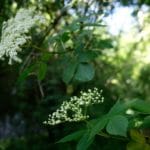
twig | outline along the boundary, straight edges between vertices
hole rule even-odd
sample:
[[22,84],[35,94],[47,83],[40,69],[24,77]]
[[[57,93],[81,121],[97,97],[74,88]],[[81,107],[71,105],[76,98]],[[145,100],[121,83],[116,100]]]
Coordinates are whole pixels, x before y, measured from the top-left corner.
[[74,51],[72,50],[74,49],[72,49],[65,51],[59,52],[53,51],[51,52],[46,49],[44,49],[40,48],[35,45],[32,45],[32,47],[39,50],[48,52],[50,54],[62,54],[70,52]]
[[101,132],[96,135],[98,135],[102,136],[102,137],[115,139],[126,141],[129,139],[120,137],[112,136],[111,136],[105,133]]
[[33,55],[33,51],[31,51],[28,56],[27,56],[20,69],[20,73],[24,70],[25,66],[27,66],[28,63],[29,65],[29,61],[32,55]]
[[43,99],[45,95],[44,92],[43,88],[41,84],[40,80],[37,79],[38,84],[41,95],[41,96]]

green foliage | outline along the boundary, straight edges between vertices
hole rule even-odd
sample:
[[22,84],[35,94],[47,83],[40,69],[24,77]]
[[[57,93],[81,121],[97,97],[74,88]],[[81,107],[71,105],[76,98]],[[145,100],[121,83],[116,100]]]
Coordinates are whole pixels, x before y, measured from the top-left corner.
[[37,77],[39,81],[40,79],[40,81],[44,79],[46,75],[47,69],[47,64],[46,64],[42,62],[38,62],[37,65]]
[[142,125],[143,128],[149,128],[150,126],[150,116],[146,116],[148,117],[145,117]]
[[91,138],[95,137],[95,135],[99,133],[106,125],[108,122],[108,116],[106,115],[105,114],[102,118],[90,121],[89,123],[91,127],[91,130],[89,135],[88,140],[93,139]]
[[[112,135],[116,137],[117,136],[127,137],[127,134],[130,130],[130,128],[128,128],[129,124],[129,119],[125,113],[129,108],[131,108],[136,111],[138,107],[135,107],[140,103],[143,105],[150,107],[150,103],[148,101],[148,103],[143,101],[135,100],[125,103],[120,103],[119,101],[111,108],[112,109],[108,112],[109,113],[98,119],[92,120],[87,122],[87,131],[80,139],[78,144],[77,145],[77,149],[82,149],[86,150],[91,144],[94,139],[95,135],[97,135],[109,137],[110,136],[106,134],[109,133],[111,137]],[[144,147],[147,149],[149,146],[146,142],[144,137],[142,140],[139,140],[140,136],[136,135],[136,134],[138,131],[136,129],[135,133],[131,129],[131,140],[132,138],[135,142],[137,140],[142,142],[143,139],[144,141]],[[137,147],[141,148],[143,146],[140,144],[131,142],[131,143],[128,144],[127,149],[133,148],[133,149]],[[143,108],[145,109],[138,109],[138,112],[142,114],[144,110],[144,113],[147,109],[147,107]],[[107,133],[103,133],[102,131],[106,128]],[[145,120],[144,118],[143,123],[144,125]],[[71,142],[72,138],[72,136],[70,139]],[[149,115],[150,113],[150,112],[148,113]],[[147,117],[146,121],[148,119]],[[130,121],[132,121],[131,119]],[[136,127],[135,125],[134,127]],[[68,139],[68,136],[67,137]]]
[[28,77],[33,70],[34,66],[29,66],[31,67],[26,68],[20,75],[18,78],[18,83],[21,83],[25,81],[27,77]]
[[75,74],[75,79],[81,82],[86,82],[92,80],[94,76],[95,72],[95,71],[92,65],[87,63],[83,63],[79,64],[79,65]]
[[67,84],[71,81],[76,71],[77,68],[77,64],[78,65],[76,61],[72,60],[69,62],[68,63],[65,69],[64,68],[63,77],[63,81]]
[[131,130],[130,133],[130,134],[132,141],[129,142],[127,146],[127,150],[141,150],[141,149],[145,150],[149,150],[150,149],[150,145],[146,143],[146,140],[144,136],[142,136],[144,135],[135,130]]
[[[150,138],[149,134],[150,122],[150,91],[150,78],[149,43],[150,39],[149,34],[150,29],[149,26],[150,21],[149,4],[148,0],[129,1],[125,0],[119,1],[112,3],[94,0],[86,2],[82,0],[44,0],[36,2],[35,0],[22,1],[20,0],[6,0],[1,2],[0,7],[0,29],[2,26],[3,22],[8,20],[16,14],[20,8],[33,8],[45,17],[46,21],[44,25],[40,25],[36,24],[25,36],[31,36],[24,45],[19,45],[20,49],[18,57],[23,61],[19,64],[15,63],[11,66],[7,65],[8,60],[0,60],[0,103],[0,150],[25,150],[29,149],[34,150],[46,150],[50,149],[63,150],[71,150],[75,149],[80,150],[100,150],[111,150],[113,144],[113,149],[120,150],[150,150]],[[89,115],[89,119],[76,123],[64,123],[53,127],[42,124],[43,120],[47,120],[49,114],[58,108],[63,101],[75,95],[79,95],[80,91],[93,88],[93,86],[103,90],[103,95],[106,101],[101,105],[94,105],[89,108],[83,108],[83,116]],[[115,36],[110,34],[106,23],[103,19],[113,13],[118,6],[118,3],[124,6],[129,5],[133,10],[133,16],[137,22],[132,27],[129,33],[120,32],[120,34]],[[16,129],[11,126],[12,123],[19,124],[25,123],[25,133],[21,127],[16,135]],[[21,113],[23,117],[19,123],[17,119],[12,116],[17,113]],[[16,30],[16,24],[13,29],[9,33],[8,38],[12,35],[11,32]],[[67,115],[72,117],[72,112],[67,110]],[[12,44],[19,42],[12,38]],[[9,46],[10,51],[13,48]],[[11,122],[8,118],[12,118]],[[23,36],[20,33],[19,37]]]
[[106,129],[109,134],[115,135],[126,136],[127,132],[128,122],[128,120],[125,116],[117,115],[113,117],[109,120],[109,121],[106,127]]
[[89,147],[92,142],[93,142],[94,138],[92,138],[89,140],[87,140],[89,136],[89,131],[87,130],[85,134],[82,136],[77,145],[77,148],[75,149],[80,150],[85,150]]

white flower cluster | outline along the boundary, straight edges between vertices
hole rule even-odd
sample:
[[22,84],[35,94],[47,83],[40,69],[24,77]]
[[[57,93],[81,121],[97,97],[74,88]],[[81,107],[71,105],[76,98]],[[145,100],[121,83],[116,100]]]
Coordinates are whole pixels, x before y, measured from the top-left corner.
[[38,23],[43,24],[45,21],[44,17],[40,14],[36,13],[34,9],[25,9],[21,8],[17,13],[15,17],[10,19],[6,22],[4,22],[2,28],[2,32],[0,44],[0,59],[4,59],[4,55],[5,56],[9,57],[9,64],[12,64],[12,61],[21,62],[21,59],[16,55],[23,49],[21,48],[27,41],[27,40],[31,38],[31,36],[27,35],[32,27],[36,25]]
[[86,108],[91,105],[101,103],[104,101],[104,97],[101,95],[102,91],[101,89],[100,93],[97,88],[95,88],[92,90],[90,89],[86,92],[81,91],[80,94],[82,95],[79,97],[75,96],[70,99],[70,101],[64,101],[60,107],[60,108],[56,110],[56,111],[49,115],[48,121],[45,121],[44,124],[54,125],[68,121],[69,122],[75,122],[84,120],[90,117],[86,114]]

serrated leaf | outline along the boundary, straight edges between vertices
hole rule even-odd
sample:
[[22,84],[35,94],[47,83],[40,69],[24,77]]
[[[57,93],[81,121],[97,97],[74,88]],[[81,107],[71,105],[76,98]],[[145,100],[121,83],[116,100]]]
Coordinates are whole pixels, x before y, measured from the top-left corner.
[[78,63],[75,61],[73,60],[69,62],[64,71],[63,74],[62,80],[67,84],[71,81],[75,73]]
[[110,134],[115,135],[126,136],[127,132],[128,123],[128,119],[124,116],[120,115],[117,115],[111,118],[110,119],[106,127],[106,131]]
[[85,130],[79,130],[81,131],[77,131],[70,134],[66,136],[57,142],[58,143],[63,143],[75,140],[79,139],[85,132]]
[[81,82],[86,82],[92,80],[95,74],[95,70],[93,66],[90,64],[86,63],[83,63],[79,64],[75,75],[75,79]]

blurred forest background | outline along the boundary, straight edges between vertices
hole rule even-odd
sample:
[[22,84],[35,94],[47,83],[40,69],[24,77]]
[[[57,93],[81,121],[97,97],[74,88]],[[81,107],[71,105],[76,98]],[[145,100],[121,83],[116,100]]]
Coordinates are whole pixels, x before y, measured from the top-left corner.
[[[23,61],[22,63],[14,63],[8,66],[8,59],[0,61],[0,150],[51,150],[55,149],[62,150],[62,149],[69,150],[75,149],[76,142],[70,142],[61,144],[55,143],[68,134],[83,126],[83,122],[71,123],[66,123],[54,126],[44,125],[43,122],[47,119],[49,114],[56,110],[64,100],[68,99],[74,95],[78,95],[80,91],[95,87],[102,89],[105,100],[103,104],[97,106],[93,106],[89,111],[93,117],[105,114],[115,104],[117,100],[125,101],[129,101],[136,98],[145,101],[150,101],[150,0],[116,0],[112,1],[100,0],[4,0],[0,2],[0,29],[2,29],[3,22],[14,16],[20,8],[27,8],[34,7],[36,11],[41,11],[46,19],[46,27],[42,26],[38,31],[32,30],[32,39],[31,44],[27,44],[19,54]],[[89,149],[94,150],[125,150],[127,142],[111,138],[107,138],[96,136],[95,140]]]

